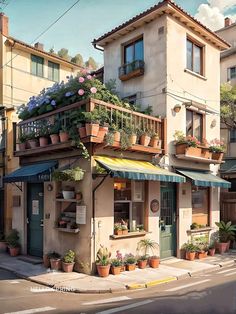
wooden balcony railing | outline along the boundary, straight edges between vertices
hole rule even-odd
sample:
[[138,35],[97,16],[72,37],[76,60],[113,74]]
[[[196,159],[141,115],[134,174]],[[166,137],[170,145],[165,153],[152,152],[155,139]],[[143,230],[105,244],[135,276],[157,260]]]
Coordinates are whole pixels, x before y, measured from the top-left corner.
[[119,68],[119,76],[120,80],[124,81],[129,79],[133,77],[139,76],[144,74],[144,68],[145,64],[143,60],[136,60],[132,62],[125,64],[120,67]]
[[[150,146],[146,146],[139,144],[134,144],[127,148],[127,150],[142,152],[152,154],[158,154],[166,152],[166,120],[137,112],[99,100],[90,98],[55,110],[30,119],[19,122],[17,126],[17,139],[20,134],[25,134],[38,133],[42,130],[42,126],[49,126],[49,130],[55,126],[58,121],[60,121],[60,125],[70,130],[71,116],[81,115],[81,111],[92,112],[94,109],[106,111],[109,118],[110,124],[119,124],[120,129],[126,130],[126,128],[132,125],[134,128],[138,129],[142,126],[143,128],[159,135],[159,146],[155,148]],[[15,156],[23,156],[46,152],[63,149],[73,146],[73,141],[68,141],[64,143],[51,144],[50,140],[48,145],[43,147],[27,148],[23,150],[16,149]],[[119,143],[115,141],[111,146],[104,141],[99,140],[96,136],[89,136],[80,139],[83,143],[87,143],[91,142],[115,149],[122,149]]]

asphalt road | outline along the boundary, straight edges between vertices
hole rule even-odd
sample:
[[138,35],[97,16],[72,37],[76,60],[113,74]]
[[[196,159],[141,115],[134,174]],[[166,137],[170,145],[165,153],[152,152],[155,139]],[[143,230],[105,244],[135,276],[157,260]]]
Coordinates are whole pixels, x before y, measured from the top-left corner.
[[223,268],[208,274],[200,274],[192,277],[146,289],[140,290],[126,291],[122,293],[94,295],[69,293],[61,291],[56,291],[44,286],[18,278],[13,274],[7,271],[0,269],[0,313],[22,314],[41,313],[63,313],[67,314],[98,313],[104,314],[119,313],[128,313],[144,314],[148,313],[169,314],[175,313],[182,314],[189,313],[193,314],[197,313],[206,314],[236,314],[236,265],[227,268]]

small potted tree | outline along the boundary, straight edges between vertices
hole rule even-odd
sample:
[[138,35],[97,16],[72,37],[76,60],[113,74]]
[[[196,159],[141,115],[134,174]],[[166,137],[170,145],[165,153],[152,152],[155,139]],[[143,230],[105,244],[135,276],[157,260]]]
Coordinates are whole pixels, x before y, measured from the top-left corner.
[[127,272],[128,271],[132,271],[135,270],[136,266],[136,264],[137,260],[133,254],[129,253],[130,254],[126,254],[124,259],[126,267]]
[[57,270],[61,270],[61,255],[58,253],[54,251],[54,253],[53,251],[50,255],[50,261],[51,269],[55,270],[59,271]]
[[64,272],[72,272],[74,267],[76,254],[74,251],[70,250],[68,250],[64,256],[62,262],[62,267]]
[[158,147],[159,140],[159,136],[158,133],[154,132],[151,132],[151,136],[150,145],[151,147],[156,148]]
[[6,239],[9,250],[10,256],[16,256],[20,254],[19,232],[15,229],[12,229],[10,233],[7,235]]
[[122,261],[120,259],[116,258],[115,258],[111,260],[111,271],[113,275],[119,275],[121,271]]
[[97,270],[100,277],[106,277],[109,275],[110,267],[110,258],[111,254],[108,250],[108,249],[101,245],[97,253],[97,257],[96,264]]
[[223,221],[219,221],[221,222],[215,222],[216,225],[219,229],[219,242],[216,243],[216,248],[219,252],[221,254],[226,252],[227,251],[228,251],[230,243],[230,240],[234,238],[234,233],[236,230],[236,225],[232,225],[232,223],[233,222],[229,221],[226,223]]
[[148,146],[150,142],[151,138],[150,136],[150,132],[149,131],[145,129],[146,130],[140,131],[140,144],[144,146]]
[[137,249],[139,251],[143,251],[145,256],[148,256],[148,252],[151,251],[152,255],[150,256],[149,257],[149,266],[153,268],[158,268],[159,266],[160,260],[159,256],[155,255],[154,254],[155,251],[159,251],[159,244],[153,240],[146,238],[148,239],[143,239],[138,242]]

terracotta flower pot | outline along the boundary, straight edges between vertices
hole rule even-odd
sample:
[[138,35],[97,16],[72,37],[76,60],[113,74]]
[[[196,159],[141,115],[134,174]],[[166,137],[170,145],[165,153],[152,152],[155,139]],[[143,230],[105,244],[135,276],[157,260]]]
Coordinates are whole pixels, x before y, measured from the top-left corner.
[[230,239],[227,243],[226,252],[228,252],[230,247]]
[[216,242],[216,250],[221,254],[225,253],[227,250],[228,243],[226,242],[227,243],[222,242],[218,242],[217,244]]
[[136,134],[132,134],[131,136],[130,134],[130,141],[131,145],[135,145],[137,141],[137,135]]
[[152,137],[150,141],[150,146],[154,148],[157,148],[158,146],[159,139],[155,137]]
[[31,149],[35,148],[39,146],[39,143],[37,139],[31,139],[27,141],[29,145],[29,146]]
[[26,148],[26,142],[22,143],[19,143],[18,145],[19,151],[24,151]]
[[146,268],[147,264],[147,260],[139,260],[138,262],[138,266],[141,270],[142,269]]
[[122,230],[115,229],[114,232],[115,235],[122,235]]
[[59,143],[59,135],[57,134],[51,134],[50,136],[51,142],[52,144],[56,144]]
[[99,124],[87,123],[85,125],[86,131],[86,135],[89,136],[93,136],[97,137],[98,136],[99,128]]
[[186,251],[186,255],[185,256],[186,260],[188,260],[193,261],[195,258],[196,253],[194,252],[190,252]]
[[7,243],[4,241],[0,241],[0,252],[6,252],[7,248]]
[[126,270],[125,265],[121,265],[123,266],[120,266],[120,271],[123,272]]
[[208,159],[212,159],[212,152],[210,152],[208,148],[202,148],[201,155],[201,157]]
[[110,268],[110,264],[105,266],[99,265],[95,265],[97,266],[97,270],[100,277],[107,277],[109,274]]
[[207,252],[204,251],[200,251],[202,252],[198,252],[197,257],[198,259],[202,259],[206,257],[207,257],[207,253],[209,252],[205,251]]
[[75,262],[69,263],[62,262],[62,268],[64,272],[73,272],[73,270]]
[[111,273],[114,275],[119,275],[121,271],[121,267],[120,266],[114,267],[116,266],[111,266]]
[[121,136],[119,131],[116,131],[114,134],[114,142],[120,142],[120,136]]
[[10,256],[14,257],[19,255],[20,253],[20,247],[9,247],[9,250]]
[[39,143],[40,147],[43,147],[48,145],[48,138],[46,137],[40,137],[39,139]]
[[85,127],[81,127],[79,128],[78,129],[79,135],[81,139],[86,137],[86,128]]
[[67,142],[69,140],[69,136],[68,132],[62,132],[62,130],[59,134],[60,142]]
[[215,254],[215,248],[212,248],[208,250],[209,257],[210,256],[214,256]]
[[185,154],[189,156],[197,157],[201,157],[201,148],[197,147],[187,147]]
[[52,259],[51,257],[50,261],[51,269],[56,270],[61,270],[62,266],[62,264],[61,259]]
[[124,229],[123,231],[122,229],[122,234],[125,235],[129,234],[128,233],[128,229]]
[[129,271],[134,271],[136,268],[136,264],[126,264],[126,270]]
[[144,146],[148,146],[150,142],[151,138],[148,136],[144,134],[142,136],[141,134],[140,140],[140,144]]
[[212,156],[212,158],[213,160],[222,161],[224,153],[222,152],[214,153],[213,151]]
[[160,259],[158,258],[152,258],[152,256],[149,260],[149,266],[153,268],[158,268],[159,267]]
[[45,268],[50,268],[50,260],[47,254],[44,254],[43,257],[43,264]]
[[99,125],[99,129],[97,137],[101,140],[102,143],[104,140],[105,135],[108,133],[108,127],[100,126]]

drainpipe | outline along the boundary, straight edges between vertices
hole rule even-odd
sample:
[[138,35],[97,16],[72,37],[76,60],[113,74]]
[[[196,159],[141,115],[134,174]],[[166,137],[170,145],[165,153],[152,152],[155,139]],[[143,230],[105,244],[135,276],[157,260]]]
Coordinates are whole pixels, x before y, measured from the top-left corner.
[[109,172],[108,175],[107,173],[93,190],[92,193],[92,212],[93,226],[93,230],[92,234],[93,240],[93,247],[94,261],[95,263],[96,257],[96,246],[95,239],[96,235],[95,228],[95,194],[97,190],[102,184],[105,180],[110,174]]
[[92,42],[93,45],[95,49],[99,50],[100,51],[104,52],[104,49],[97,47],[96,43],[94,42]]

